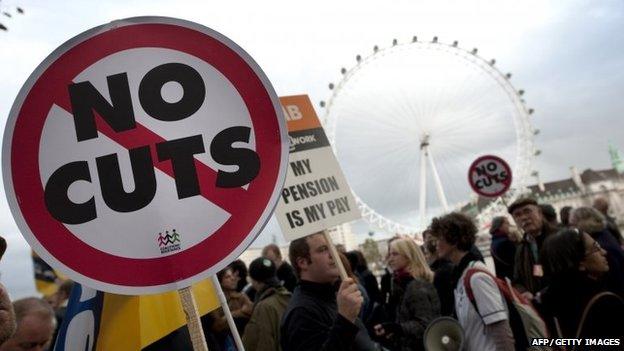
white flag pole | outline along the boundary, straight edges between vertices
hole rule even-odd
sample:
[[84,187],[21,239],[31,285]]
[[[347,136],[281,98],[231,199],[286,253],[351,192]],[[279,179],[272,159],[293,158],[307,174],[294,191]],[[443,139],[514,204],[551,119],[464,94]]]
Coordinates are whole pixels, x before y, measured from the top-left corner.
[[217,276],[213,274],[212,279],[213,285],[218,297],[229,327],[234,339],[236,346],[239,351],[243,351],[245,350],[240,336],[237,329],[232,315],[228,305],[227,300],[221,286]]

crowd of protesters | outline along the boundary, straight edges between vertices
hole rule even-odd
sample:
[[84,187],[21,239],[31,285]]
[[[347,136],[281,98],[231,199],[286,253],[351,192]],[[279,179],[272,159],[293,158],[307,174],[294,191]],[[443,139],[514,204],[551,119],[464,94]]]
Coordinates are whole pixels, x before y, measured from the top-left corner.
[[[613,320],[612,316],[624,317],[624,241],[614,218],[608,215],[608,202],[597,198],[593,207],[563,208],[559,214],[559,222],[554,207],[523,197],[509,205],[508,214],[493,218],[490,228],[491,240],[490,254],[494,263],[494,271],[489,269],[475,244],[477,229],[472,219],[460,213],[450,213],[434,219],[422,235],[422,246],[417,245],[415,238],[397,236],[388,241],[385,272],[379,281],[371,271],[362,252],[340,250],[339,257],[349,277],[341,281],[339,267],[330,252],[331,246],[323,232],[292,241],[289,247],[288,262],[284,259],[278,246],[271,244],[247,267],[242,260],[235,261],[217,275],[238,332],[247,351],[355,350],[425,350],[425,332],[432,321],[442,316],[455,318],[464,331],[464,350],[527,350],[531,343],[519,321],[517,305],[511,302],[509,292],[517,293],[519,302],[533,311],[534,321],[542,322],[547,336],[563,338],[612,338],[624,342],[624,324]],[[48,299],[26,298],[11,302],[4,288],[0,284],[0,351],[49,350],[67,305],[72,282],[62,284],[57,293]],[[235,342],[222,309],[210,312],[210,326],[204,328],[211,336],[211,350],[236,350]],[[0,243],[0,256],[7,246],[3,239]]]
[[[252,263],[250,268],[263,262],[271,283],[273,299],[269,302],[256,298],[251,321],[262,320],[262,339],[258,335],[259,324],[253,321],[241,334],[248,350],[424,350],[424,334],[430,323],[440,316],[449,316],[456,319],[464,331],[465,350],[524,350],[530,348],[530,339],[519,323],[518,313],[501,288],[501,282],[506,282],[534,312],[535,319],[543,323],[545,336],[565,338],[612,338],[624,341],[624,328],[621,323],[612,323],[609,315],[624,316],[624,255],[621,236],[613,218],[606,216],[605,200],[597,199],[595,207],[563,208],[558,222],[555,208],[529,198],[521,198],[508,206],[508,215],[493,218],[490,228],[492,257],[495,269],[491,272],[475,244],[477,229],[471,218],[455,212],[435,219],[423,234],[423,245],[419,247],[413,238],[399,236],[389,240],[385,272],[379,285],[360,251],[341,252],[340,257],[349,278],[342,281],[323,232],[290,242],[288,273],[277,277],[275,268],[286,264],[275,245],[263,249],[263,256]],[[284,288],[287,279],[298,280],[291,289]],[[243,290],[248,293],[259,290],[254,283]]]

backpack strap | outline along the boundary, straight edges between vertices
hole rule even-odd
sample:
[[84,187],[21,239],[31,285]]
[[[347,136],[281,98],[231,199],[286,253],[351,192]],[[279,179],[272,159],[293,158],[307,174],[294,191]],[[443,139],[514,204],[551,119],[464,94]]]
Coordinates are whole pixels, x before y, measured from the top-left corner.
[[511,264],[501,258],[496,253],[494,249],[490,249],[490,253],[491,255],[494,259],[499,261],[506,265],[511,265]]
[[499,261],[508,266],[512,265],[514,263],[512,262],[513,263],[506,262],[508,261],[501,259],[499,255],[497,255],[494,249],[495,248],[491,246],[490,249],[490,253],[491,255],[494,259]]
[[484,269],[476,267],[469,267],[466,272],[463,279],[463,283],[466,291],[466,293],[470,301],[474,303],[475,300],[474,295],[471,284],[470,283],[472,276],[477,273],[484,273],[494,279],[495,277],[488,271]]
[[[558,318],[557,317],[553,317],[553,320],[557,335],[558,338],[563,338],[563,335]],[[566,351],[567,349],[564,347],[566,346],[562,346],[560,347],[562,351]]]
[[491,273],[484,269],[476,267],[469,267],[464,275],[463,282],[467,297],[473,306],[475,310],[481,319],[484,325],[486,325],[481,314],[478,309],[478,308],[472,287],[470,283],[472,276],[477,273],[484,273],[493,278],[495,277]]
[[[595,295],[590,299],[586,305],[584,310],[576,332],[576,338],[580,338],[580,335],[586,319],[591,309],[596,303],[599,299],[606,297],[614,297],[619,300],[623,299],[616,294],[608,291],[604,291]],[[574,351],[575,347],[571,348]]]

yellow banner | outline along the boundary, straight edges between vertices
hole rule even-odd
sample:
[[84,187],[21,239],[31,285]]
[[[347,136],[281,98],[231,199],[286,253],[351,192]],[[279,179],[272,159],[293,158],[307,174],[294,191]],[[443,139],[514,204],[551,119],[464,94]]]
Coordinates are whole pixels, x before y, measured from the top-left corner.
[[[110,294],[105,294],[103,305],[100,328],[97,344],[97,351],[135,351],[146,347],[185,325],[186,321],[179,295],[177,291],[161,294],[138,296],[130,296]],[[198,307],[200,317],[219,307],[219,302],[213,286],[208,279],[193,286],[193,291]]]

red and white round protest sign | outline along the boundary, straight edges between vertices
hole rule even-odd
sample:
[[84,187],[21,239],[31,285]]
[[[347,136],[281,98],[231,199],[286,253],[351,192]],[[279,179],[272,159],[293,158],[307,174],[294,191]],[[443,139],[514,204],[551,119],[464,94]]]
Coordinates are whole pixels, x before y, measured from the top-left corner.
[[51,54],[34,72],[23,87],[12,108],[5,131],[3,147],[3,169],[5,188],[13,215],[27,241],[46,261],[75,280],[100,290],[128,294],[156,293],[181,288],[212,275],[241,254],[262,230],[276,205],[285,178],[288,153],[287,131],[278,99],[268,79],[249,55],[223,35],[195,23],[170,18],[142,17],[121,20],[89,30],[68,41]]
[[490,197],[495,197],[503,195],[510,187],[512,182],[512,171],[509,165],[502,159],[496,156],[491,155],[488,155],[477,158],[471,165],[468,172],[468,180],[473,190],[481,196]]

